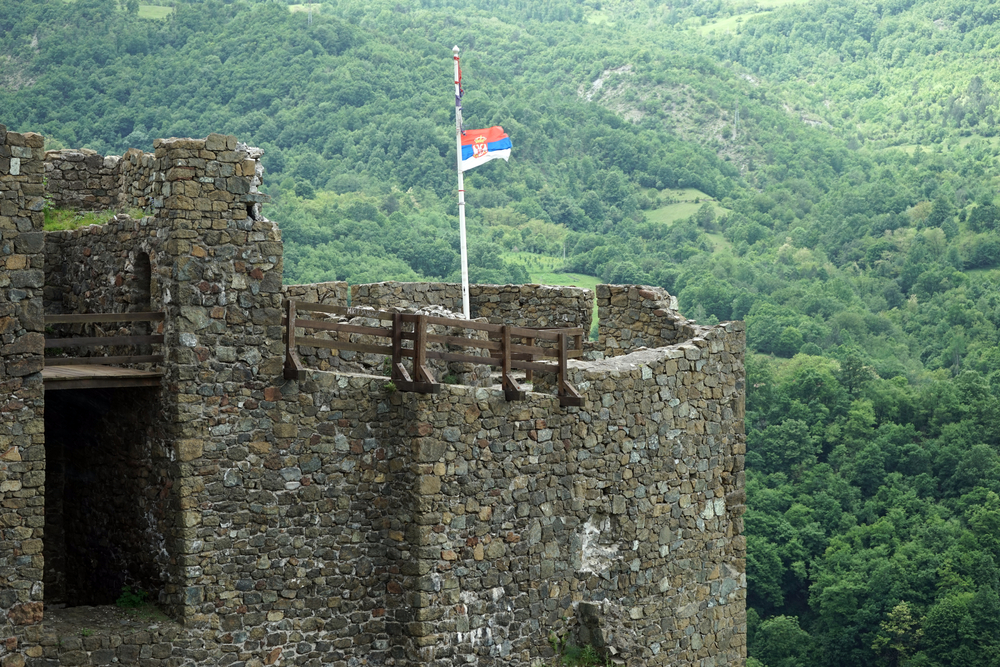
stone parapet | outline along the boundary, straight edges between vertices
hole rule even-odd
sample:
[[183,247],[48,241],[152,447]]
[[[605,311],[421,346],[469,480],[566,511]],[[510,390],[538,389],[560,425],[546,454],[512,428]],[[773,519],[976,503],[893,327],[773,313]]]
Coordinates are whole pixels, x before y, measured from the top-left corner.
[[156,204],[158,209],[162,207],[161,191],[165,176],[154,155],[131,147],[120,159],[117,166],[116,196],[113,206],[119,210],[138,209],[149,211]]
[[608,357],[619,356],[641,348],[653,348],[676,344],[698,335],[708,329],[684,317],[677,311],[677,299],[662,288],[638,285],[602,285],[597,286],[596,293],[598,312],[598,338],[596,349]]
[[283,295],[289,299],[304,301],[310,303],[316,303],[328,305],[347,306],[350,290],[347,281],[332,281],[329,282],[299,285],[282,285]]
[[[485,318],[489,323],[534,328],[566,328],[581,327],[589,331],[592,316],[593,292],[582,288],[557,286],[525,285],[488,285],[472,284],[470,288],[470,313],[472,318]],[[462,313],[461,284],[443,283],[413,283],[383,282],[351,286],[351,304],[382,309],[393,307],[416,310],[430,306],[440,306],[457,313]]]
[[[45,196],[57,207],[82,210],[141,209],[150,212],[161,209],[218,213],[234,201],[241,202],[248,217],[261,218],[259,205],[267,198],[257,190],[262,181],[263,168],[259,161],[262,151],[240,143],[231,135],[212,134],[205,139],[159,139],[154,142],[154,153],[150,154],[134,148],[130,149],[122,156],[102,156],[87,149],[67,149],[45,153]],[[203,191],[216,193],[209,199],[201,196]],[[211,183],[210,189],[201,187]]]

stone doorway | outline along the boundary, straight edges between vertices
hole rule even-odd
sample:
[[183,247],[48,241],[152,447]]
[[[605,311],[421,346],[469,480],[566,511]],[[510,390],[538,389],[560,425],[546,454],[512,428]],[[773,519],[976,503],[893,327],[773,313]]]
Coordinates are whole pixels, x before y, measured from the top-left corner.
[[44,600],[48,607],[113,604],[126,586],[148,592],[155,602],[167,578],[168,565],[166,527],[171,515],[171,474],[169,457],[163,456],[162,437],[152,429],[159,402],[160,389],[133,388],[129,389],[83,389],[46,392],[45,440],[46,468],[46,502],[44,540]]

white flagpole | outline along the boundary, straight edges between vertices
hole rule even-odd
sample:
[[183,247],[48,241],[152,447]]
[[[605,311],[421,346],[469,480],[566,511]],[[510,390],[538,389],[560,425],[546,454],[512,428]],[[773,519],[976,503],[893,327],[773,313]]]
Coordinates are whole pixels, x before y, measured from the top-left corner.
[[466,236],[464,187],[464,181],[461,162],[462,158],[462,117],[460,79],[459,48],[456,44],[453,48],[456,112],[456,126],[458,189],[461,264],[462,272],[462,286],[463,312],[466,319],[470,319],[469,276],[468,271],[468,258]]

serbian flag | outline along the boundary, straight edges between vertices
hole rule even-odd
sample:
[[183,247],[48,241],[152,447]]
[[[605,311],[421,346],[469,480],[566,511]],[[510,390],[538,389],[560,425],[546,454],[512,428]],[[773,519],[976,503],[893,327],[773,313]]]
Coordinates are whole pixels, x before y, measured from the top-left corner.
[[477,130],[464,130],[461,139],[462,152],[461,169],[464,172],[491,160],[498,158],[509,160],[512,145],[508,136],[499,125],[490,128]]

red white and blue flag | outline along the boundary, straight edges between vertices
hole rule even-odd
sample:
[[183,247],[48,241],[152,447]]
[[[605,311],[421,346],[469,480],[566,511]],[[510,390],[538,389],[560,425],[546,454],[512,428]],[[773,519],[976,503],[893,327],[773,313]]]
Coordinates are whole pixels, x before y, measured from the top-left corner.
[[501,126],[495,126],[490,128],[475,130],[463,130],[461,137],[461,147],[462,153],[460,167],[463,172],[471,169],[491,160],[499,158],[509,160],[512,145],[510,139]]

